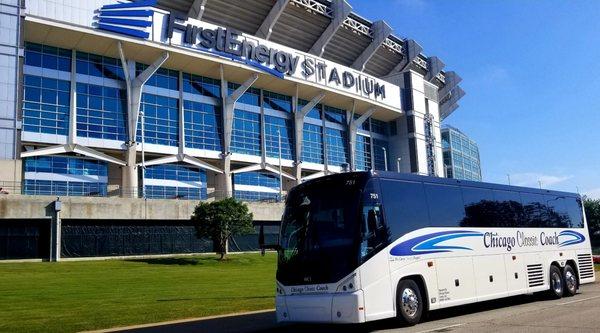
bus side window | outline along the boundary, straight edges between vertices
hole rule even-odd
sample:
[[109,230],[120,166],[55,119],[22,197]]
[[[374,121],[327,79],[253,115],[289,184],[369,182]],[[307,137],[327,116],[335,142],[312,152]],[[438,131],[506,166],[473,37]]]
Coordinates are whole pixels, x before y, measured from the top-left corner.
[[361,257],[365,259],[383,246],[387,245],[389,242],[389,233],[384,221],[381,204],[379,200],[378,187],[375,181],[371,181],[365,188],[365,191],[363,197],[361,220],[361,234],[362,238],[361,245]]

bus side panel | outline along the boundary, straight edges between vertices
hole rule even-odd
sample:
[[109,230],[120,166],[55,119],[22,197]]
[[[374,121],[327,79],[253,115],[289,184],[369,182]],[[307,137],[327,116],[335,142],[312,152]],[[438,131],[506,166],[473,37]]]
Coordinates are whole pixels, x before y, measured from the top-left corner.
[[527,293],[527,275],[525,272],[524,256],[520,254],[505,254],[504,259],[506,271],[506,279],[507,283],[508,295],[511,296]]
[[435,264],[430,266],[428,262],[435,263],[434,259],[420,259],[414,260],[411,259],[403,261],[395,260],[390,260],[390,265],[392,289],[391,297],[390,298],[396,307],[396,300],[397,288],[400,281],[410,276],[417,276],[422,278],[425,285],[426,290],[421,290],[422,298],[429,303],[429,309],[432,310],[439,308],[437,278],[437,268]]
[[364,293],[365,315],[367,321],[389,318],[395,316],[394,303],[395,297],[389,297],[393,289],[390,282],[390,270],[388,262],[387,251],[382,251],[365,262],[360,269],[360,277],[362,288]]
[[438,285],[438,291],[440,308],[453,306],[476,302],[477,298],[474,269],[473,271],[473,256],[464,256],[466,257],[439,258],[434,261],[437,267]]
[[483,256],[473,256],[473,267],[475,274],[475,279],[478,301],[483,301],[508,296],[508,293],[506,277],[506,272],[503,255],[487,255]]

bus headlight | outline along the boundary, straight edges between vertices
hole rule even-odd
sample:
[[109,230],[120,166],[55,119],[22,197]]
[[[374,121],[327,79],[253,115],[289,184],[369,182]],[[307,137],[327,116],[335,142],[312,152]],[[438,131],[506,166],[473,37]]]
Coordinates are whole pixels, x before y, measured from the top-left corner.
[[352,275],[347,278],[341,283],[338,286],[336,291],[339,292],[353,292],[357,289],[358,283],[357,279],[357,275],[358,274],[354,273]]

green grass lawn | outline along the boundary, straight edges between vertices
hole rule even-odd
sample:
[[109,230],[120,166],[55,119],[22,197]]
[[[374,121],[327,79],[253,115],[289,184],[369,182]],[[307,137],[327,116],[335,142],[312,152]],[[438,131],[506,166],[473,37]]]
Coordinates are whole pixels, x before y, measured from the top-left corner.
[[124,260],[48,263],[20,263],[0,264],[0,331],[13,332],[31,331],[38,332],[70,332],[204,316],[272,308],[274,308],[276,255],[270,253],[263,257],[258,254],[230,255],[228,261],[220,262],[212,256],[139,260]]

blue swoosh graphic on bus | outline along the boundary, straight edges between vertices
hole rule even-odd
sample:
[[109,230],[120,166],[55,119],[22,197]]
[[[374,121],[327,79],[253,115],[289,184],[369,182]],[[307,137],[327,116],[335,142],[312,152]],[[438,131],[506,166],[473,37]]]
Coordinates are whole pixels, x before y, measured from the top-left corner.
[[582,234],[578,232],[570,230],[565,230],[561,232],[560,232],[558,236],[559,238],[562,237],[566,237],[569,239],[562,241],[559,240],[559,247],[562,247],[581,243],[585,241],[585,236]]
[[158,0],[142,0],[129,3],[122,3],[106,5],[100,8],[100,12],[98,16],[98,26],[100,29],[139,38],[148,38],[150,34],[146,29],[152,26],[152,18],[154,14],[153,10],[146,8],[156,6]]
[[403,256],[425,254],[451,252],[455,250],[465,250],[472,251],[472,249],[467,247],[446,245],[438,244],[450,240],[467,237],[481,237],[484,235],[479,232],[462,230],[460,231],[446,231],[429,234],[407,240],[396,245],[390,250],[390,254],[396,256]]

